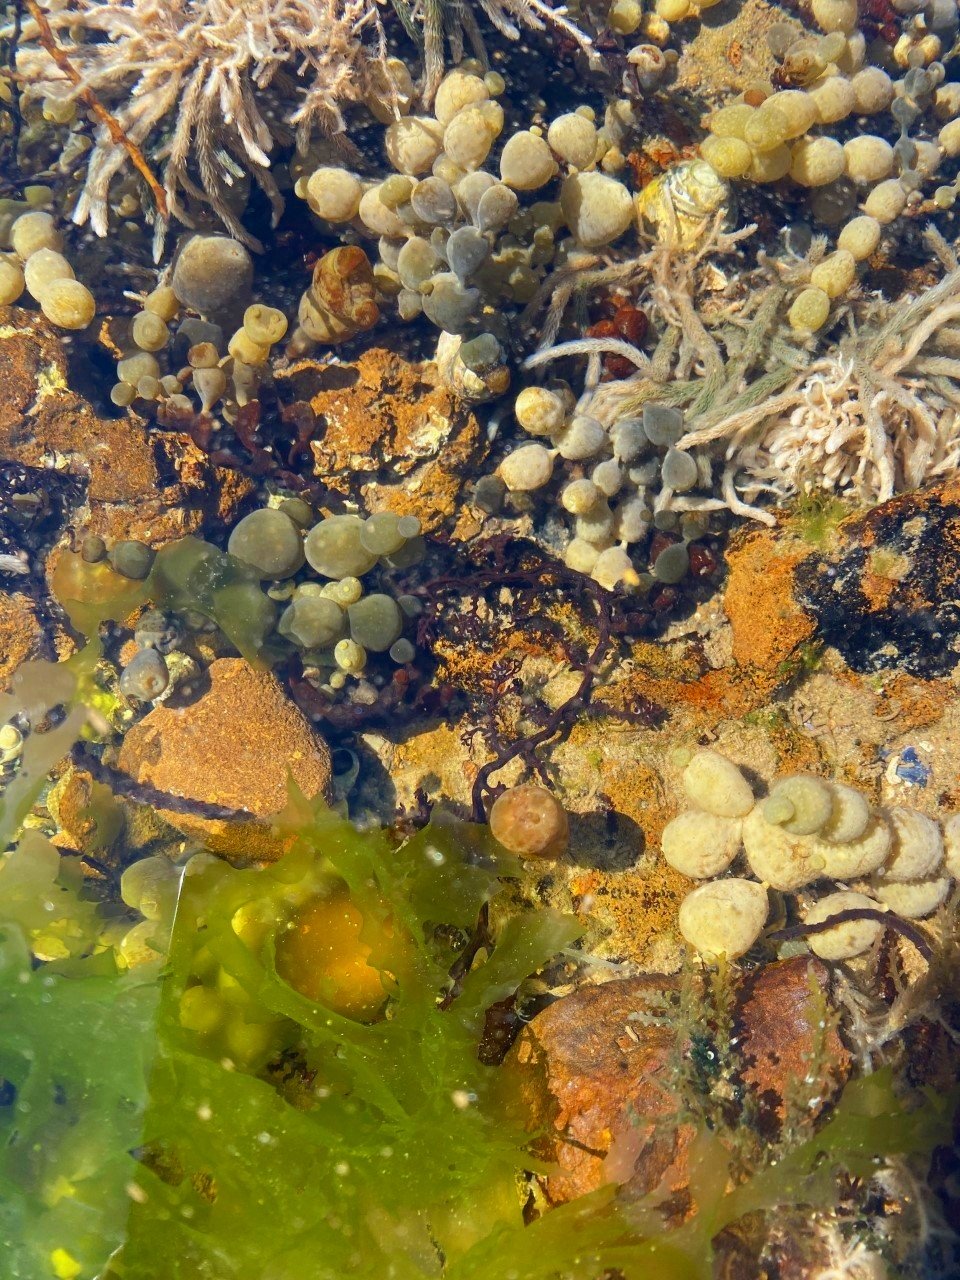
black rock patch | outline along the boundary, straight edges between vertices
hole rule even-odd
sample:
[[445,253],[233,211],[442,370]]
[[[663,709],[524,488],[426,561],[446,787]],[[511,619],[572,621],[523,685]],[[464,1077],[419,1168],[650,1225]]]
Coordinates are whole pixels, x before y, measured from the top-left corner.
[[841,526],[842,547],[831,555],[807,557],[794,571],[797,600],[817,619],[820,639],[836,648],[855,672],[866,673],[895,668],[927,679],[949,673],[960,659],[960,494],[955,485],[942,484],[894,499]]

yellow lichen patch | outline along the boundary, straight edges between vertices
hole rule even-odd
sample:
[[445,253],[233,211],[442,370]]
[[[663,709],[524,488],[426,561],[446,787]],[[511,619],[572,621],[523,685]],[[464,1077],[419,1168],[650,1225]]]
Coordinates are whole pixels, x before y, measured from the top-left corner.
[[901,581],[909,572],[912,566],[911,560],[907,555],[887,549],[877,549],[868,558],[869,573],[895,581]]
[[[431,800],[443,797],[445,802],[468,808],[471,801],[471,787],[484,757],[482,749],[472,753],[463,740],[468,725],[461,723],[452,725],[442,724],[424,730],[395,743],[372,733],[365,735],[367,745],[377,752],[387,771],[399,808],[415,808],[418,789],[422,789]],[[506,782],[516,781],[520,769],[516,768],[499,776],[498,780]]]
[[67,390],[68,384],[61,369],[54,365],[49,365],[41,369],[37,381],[37,398],[38,402],[59,392]]

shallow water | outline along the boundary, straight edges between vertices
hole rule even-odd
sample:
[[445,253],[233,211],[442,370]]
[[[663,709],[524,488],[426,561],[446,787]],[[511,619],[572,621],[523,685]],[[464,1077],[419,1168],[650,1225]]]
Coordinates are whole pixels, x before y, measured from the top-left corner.
[[956,1275],[958,740],[959,268],[954,208],[960,140],[956,4],[696,4],[364,6],[20,0],[3,9],[0,122],[0,1276],[16,1280],[285,1280],[292,1276],[467,1280],[865,1280]]

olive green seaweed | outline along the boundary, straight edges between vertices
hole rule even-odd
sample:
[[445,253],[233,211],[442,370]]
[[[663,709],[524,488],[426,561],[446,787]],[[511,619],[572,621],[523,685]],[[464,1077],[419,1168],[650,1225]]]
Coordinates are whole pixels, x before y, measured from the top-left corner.
[[[155,556],[150,573],[144,580],[133,583],[114,574],[112,582],[101,583],[97,575],[102,566],[86,566],[80,556],[65,551],[62,558],[64,566],[69,565],[70,573],[59,569],[54,579],[54,589],[72,624],[88,637],[95,637],[101,623],[122,620],[148,601],[161,608],[177,611],[194,611],[215,622],[238,651],[250,662],[269,660],[265,642],[276,621],[276,605],[260,590],[258,573],[251,566],[201,539],[189,535],[164,545]],[[98,587],[92,599],[90,591],[81,592],[86,598],[76,599],[77,583],[87,585]]]

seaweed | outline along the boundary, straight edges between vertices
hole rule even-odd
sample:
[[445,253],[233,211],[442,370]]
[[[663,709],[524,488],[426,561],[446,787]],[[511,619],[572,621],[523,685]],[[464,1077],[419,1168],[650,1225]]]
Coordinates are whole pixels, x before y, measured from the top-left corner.
[[[121,975],[107,955],[35,968],[21,928],[6,922],[0,928],[0,1116],[0,1236],[3,1242],[3,1270],[9,1280],[73,1279],[93,1277],[125,1238],[129,1183],[137,1164],[129,1153],[139,1142],[159,996],[156,968]],[[5,900],[4,921],[11,915]]]
[[268,662],[276,656],[266,640],[275,622],[275,608],[260,589],[258,573],[249,565],[201,539],[189,535],[164,545],[157,553],[149,576],[140,582],[124,578],[105,563],[87,564],[78,553],[63,552],[52,575],[52,589],[72,625],[88,637],[95,637],[102,622],[123,620],[149,600],[159,607],[179,611],[195,611],[214,621],[231,643],[251,663]]
[[795,501],[792,516],[793,523],[800,537],[809,544],[820,549],[828,547],[836,530],[844,519],[851,514],[851,506],[839,498],[820,489],[809,489],[802,492]]
[[[626,722],[652,724],[660,718],[661,710],[644,698],[623,709],[593,698],[601,670],[615,656],[617,639],[642,632],[650,617],[626,598],[604,590],[589,577],[572,569],[526,540],[508,534],[485,539],[467,557],[459,556],[448,572],[407,587],[424,604],[416,635],[420,647],[433,648],[440,636],[467,651],[491,654],[507,632],[522,632],[531,642],[531,649],[557,647],[580,680],[569,696],[553,708],[538,702],[522,684],[519,661],[505,657],[491,664],[491,679],[474,670],[479,723],[467,733],[482,736],[492,758],[480,767],[472,787],[472,818],[479,822],[503,787],[490,779],[517,757],[528,770],[547,781],[540,753],[545,746],[561,739],[577,720],[589,714],[609,716]],[[531,727],[519,732],[515,724],[505,725],[504,711],[519,701]],[[561,612],[559,621],[551,612],[568,598],[577,604],[572,618]]]
[[[391,1274],[395,1252],[411,1256],[393,1275],[431,1275],[498,1219],[523,1225],[515,1178],[533,1162],[525,1153],[528,1136],[496,1098],[497,1072],[476,1058],[486,1009],[578,936],[577,924],[552,912],[532,912],[508,919],[486,953],[458,981],[455,1000],[441,1000],[482,907],[500,890],[499,874],[516,869],[492,858],[486,830],[439,820],[399,847],[382,831],[361,832],[330,811],[297,798],[286,819],[298,832],[294,850],[276,866],[243,873],[202,854],[184,879],[164,977],[121,975],[105,955],[32,973],[20,923],[7,925],[2,1001],[6,1028],[0,1070],[18,1102],[3,1119],[8,1237],[15,1242],[13,1276],[97,1276],[123,1240],[114,1273],[139,1277]],[[297,903],[344,885],[381,962],[391,964],[389,1016],[363,1023],[295,990],[278,973],[277,947]],[[205,986],[227,1011],[216,1029],[185,1016],[184,994]],[[104,1030],[101,1005],[118,1007],[118,1023]],[[140,991],[129,1017],[123,1013],[127,991]],[[50,1199],[62,1208],[52,1216],[37,1210]],[[126,1128],[108,1118],[128,1108]],[[146,988],[154,1004],[143,1018]]]
[[[6,924],[0,934],[0,1007],[5,1033],[0,1050],[0,1184],[10,1280],[125,1278],[148,1280],[315,1277],[477,1280],[498,1274],[524,1280],[597,1280],[614,1268],[626,1279],[707,1280],[716,1235],[745,1216],[788,1205],[833,1206],[838,1198],[838,1172],[869,1180],[883,1158],[929,1155],[946,1130],[956,1097],[899,1098],[890,1070],[848,1084],[832,1114],[788,1150],[758,1153],[746,1171],[720,1135],[703,1122],[691,1148],[690,1191],[695,1211],[682,1226],[664,1222],[656,1194],[629,1204],[613,1184],[524,1225],[522,1180],[545,1167],[529,1152],[532,1139],[505,1075],[479,1057],[486,1011],[577,939],[576,923],[551,911],[490,912],[501,923],[473,949],[474,928],[516,867],[500,859],[486,829],[440,817],[403,844],[380,830],[364,830],[295,794],[281,822],[295,841],[288,855],[270,867],[239,870],[201,853],[187,864],[166,962],[121,973],[109,953],[33,966],[19,925]],[[346,893],[382,983],[381,1011],[353,1017],[337,994],[336,965],[315,990],[283,964],[284,938],[303,903]]]

